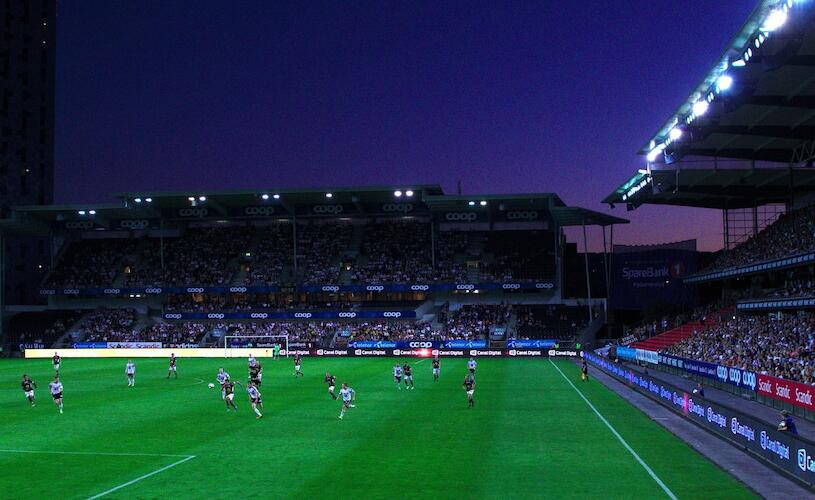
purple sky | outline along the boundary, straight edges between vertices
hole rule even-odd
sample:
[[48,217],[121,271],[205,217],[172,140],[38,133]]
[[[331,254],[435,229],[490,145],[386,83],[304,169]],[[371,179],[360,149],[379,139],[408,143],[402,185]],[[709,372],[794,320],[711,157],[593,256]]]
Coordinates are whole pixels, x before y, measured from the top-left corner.
[[[497,2],[302,2],[298,5],[275,2],[185,2],[104,0],[60,3],[58,18],[56,170],[57,202],[109,201],[113,193],[138,190],[174,190],[412,183],[439,183],[452,194],[459,178],[466,193],[557,192],[567,204],[608,211],[599,201],[645,163],[635,154],[708,71],[755,4],[746,0],[593,2],[553,1],[533,3]],[[721,247],[721,214],[715,211],[644,206],[631,213],[620,207],[609,213],[630,218],[633,224],[615,229],[615,243],[652,243],[698,237],[703,250]]]

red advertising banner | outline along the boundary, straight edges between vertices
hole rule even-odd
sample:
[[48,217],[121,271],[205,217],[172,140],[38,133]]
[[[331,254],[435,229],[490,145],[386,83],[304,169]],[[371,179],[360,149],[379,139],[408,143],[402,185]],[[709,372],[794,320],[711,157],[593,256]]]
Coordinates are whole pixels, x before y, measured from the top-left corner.
[[771,398],[789,403],[793,405],[815,411],[815,386],[813,386],[768,376],[767,375],[757,374],[758,383],[757,386],[757,393]]

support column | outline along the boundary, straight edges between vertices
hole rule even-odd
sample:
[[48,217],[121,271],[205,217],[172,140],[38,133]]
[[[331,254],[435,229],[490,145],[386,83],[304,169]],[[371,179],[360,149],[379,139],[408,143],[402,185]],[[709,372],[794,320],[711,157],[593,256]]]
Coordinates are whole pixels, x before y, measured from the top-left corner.
[[164,261],[164,221],[162,218],[160,221],[160,261],[161,269],[163,270],[165,266]]
[[3,354],[9,355],[5,352],[9,347],[9,343],[7,342],[5,328],[5,320],[6,316],[5,311],[5,236],[2,230],[0,230],[0,347],[3,347]]
[[587,295],[588,301],[587,305],[588,311],[588,318],[590,324],[593,320],[592,313],[592,309],[591,284],[590,279],[588,258],[587,237],[585,218],[582,223],[584,242],[584,256],[586,277]]
[[292,218],[292,223],[293,245],[293,259],[294,279],[296,282],[298,273],[297,254],[297,225],[296,214],[293,213]]
[[436,264],[435,241],[435,221],[431,214],[430,222],[431,232],[431,253],[432,267],[435,274]]
[[603,254],[604,266],[606,289],[606,298],[604,310],[606,318],[608,318],[608,304],[610,297],[610,273],[608,261],[608,256],[606,240],[606,233],[605,226],[601,226],[603,238]]

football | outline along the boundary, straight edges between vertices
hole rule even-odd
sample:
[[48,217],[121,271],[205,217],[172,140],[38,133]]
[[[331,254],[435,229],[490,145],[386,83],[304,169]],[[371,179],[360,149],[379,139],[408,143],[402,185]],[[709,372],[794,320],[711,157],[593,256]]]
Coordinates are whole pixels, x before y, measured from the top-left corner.
[[211,389],[215,387],[215,384],[214,383],[210,383],[209,382],[208,387]]

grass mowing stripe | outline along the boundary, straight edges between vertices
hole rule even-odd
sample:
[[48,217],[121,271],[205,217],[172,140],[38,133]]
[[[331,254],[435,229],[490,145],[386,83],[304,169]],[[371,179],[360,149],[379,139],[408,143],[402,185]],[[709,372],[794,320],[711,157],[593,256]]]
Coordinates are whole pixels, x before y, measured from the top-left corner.
[[94,500],[102,497],[150,477],[193,459],[196,458],[193,454],[180,460],[156,470],[136,478],[127,482],[105,491],[90,497],[88,500]]
[[629,452],[663,490],[670,499],[677,500],[677,498],[673,493],[654,472],[631,447],[627,442],[607,420],[583,394],[550,358],[549,361],[566,381],[578,394],[583,400]]

